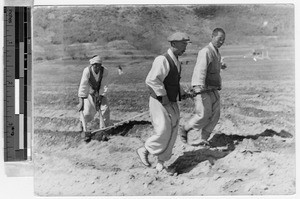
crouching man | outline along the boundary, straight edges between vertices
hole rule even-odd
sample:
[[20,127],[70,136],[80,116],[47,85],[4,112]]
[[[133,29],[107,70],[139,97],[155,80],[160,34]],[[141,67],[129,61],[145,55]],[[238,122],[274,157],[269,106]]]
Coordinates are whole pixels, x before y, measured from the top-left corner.
[[105,96],[107,89],[107,83],[108,71],[106,67],[102,66],[102,60],[100,56],[95,56],[89,60],[90,65],[83,70],[83,72],[79,88],[78,93],[79,100],[78,109],[80,113],[81,126],[82,130],[87,131],[87,123],[93,120],[97,112],[99,112],[99,120],[100,122],[99,127],[102,128],[106,126],[109,126],[110,122],[110,112],[107,100]]

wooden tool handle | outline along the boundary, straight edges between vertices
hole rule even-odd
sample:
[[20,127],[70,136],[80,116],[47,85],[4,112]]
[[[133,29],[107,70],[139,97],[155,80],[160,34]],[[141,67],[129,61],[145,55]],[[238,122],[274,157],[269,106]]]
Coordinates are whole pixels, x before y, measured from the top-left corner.
[[83,111],[80,111],[80,119],[82,123],[84,132],[88,131],[87,130],[87,128],[84,116]]

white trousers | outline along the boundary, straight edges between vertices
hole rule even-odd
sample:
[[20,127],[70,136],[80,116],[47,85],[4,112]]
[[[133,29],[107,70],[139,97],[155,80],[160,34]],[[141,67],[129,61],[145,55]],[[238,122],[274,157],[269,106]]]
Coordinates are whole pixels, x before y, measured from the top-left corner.
[[[83,113],[85,121],[85,122],[89,122],[93,120],[97,112],[96,108],[91,95],[88,95],[88,98],[84,99],[84,106]],[[102,102],[100,108],[104,121],[105,125],[108,126],[110,125],[110,110],[108,105],[108,101],[106,97],[105,96],[102,98]]]
[[149,105],[149,110],[152,122],[154,129],[154,135],[147,139],[145,143],[145,148],[152,154],[158,156],[158,160],[165,161],[169,160],[172,155],[172,151],[177,137],[179,121],[180,114],[179,109],[177,102],[171,102],[168,105],[164,106],[157,100],[151,97],[150,96]]
[[213,91],[211,92],[205,93],[198,95],[194,98],[195,108],[195,113],[191,118],[185,125],[184,128],[187,130],[195,129],[199,131],[202,139],[207,140],[210,136],[213,130],[217,124],[219,120],[220,116],[220,99],[219,92],[217,91]]

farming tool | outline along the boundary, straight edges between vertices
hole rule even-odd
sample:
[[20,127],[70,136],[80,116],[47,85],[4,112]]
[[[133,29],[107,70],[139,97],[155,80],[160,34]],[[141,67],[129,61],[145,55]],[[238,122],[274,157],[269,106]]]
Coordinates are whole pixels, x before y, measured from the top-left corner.
[[86,132],[87,131],[87,127],[84,117],[83,111],[81,109],[80,114],[80,119],[82,123],[83,131]]
[[[107,140],[109,135],[116,129],[124,125],[126,125],[133,121],[146,115],[149,115],[149,111],[145,111],[145,112],[139,114],[121,121],[116,123],[112,125],[107,127],[103,126],[101,126],[101,118],[102,114],[100,112],[100,128],[95,130],[90,131],[84,130],[82,134],[82,136],[84,139],[84,140],[88,142],[89,141],[93,138],[91,137],[96,137],[97,140],[102,141]],[[103,121],[103,118],[102,119]]]
[[101,129],[106,127],[103,117],[103,116],[100,108],[98,112],[99,112],[99,129]]
[[212,88],[208,88],[201,91],[197,92],[192,88],[191,88],[187,90],[186,89],[186,94],[184,98],[185,99],[189,98],[193,99],[195,97],[200,94],[207,93],[213,91],[218,90],[220,89]]
[[[102,111],[99,111],[99,115],[100,123],[99,129],[94,130],[90,131],[84,130],[82,134],[82,136],[87,142],[91,140],[93,138],[100,141],[103,141],[108,139],[108,136],[114,134],[114,131],[118,128],[129,126],[138,121],[142,122],[144,125],[145,123],[145,121],[138,120],[140,119],[138,118],[142,118],[149,114],[149,111],[146,111],[134,116],[121,121],[114,124],[110,126],[105,126],[101,112]],[[186,93],[185,98],[193,98],[200,93],[195,93],[192,89],[187,91],[186,90],[187,94]],[[103,123],[103,125],[100,124]]]

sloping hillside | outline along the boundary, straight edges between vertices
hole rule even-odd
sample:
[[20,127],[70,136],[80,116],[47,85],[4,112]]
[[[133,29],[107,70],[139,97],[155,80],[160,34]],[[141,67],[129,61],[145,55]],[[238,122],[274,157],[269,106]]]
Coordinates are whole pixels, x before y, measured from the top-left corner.
[[[226,44],[257,43],[268,42],[271,38],[272,42],[279,41],[294,40],[294,9],[293,5],[283,4],[281,5],[199,5],[177,6],[128,6],[102,6],[68,7],[36,7],[33,12],[34,48],[43,53],[58,51],[65,52],[70,44],[95,43],[102,46],[114,40],[125,40],[138,50],[146,50],[150,52],[158,52],[166,45],[165,40],[168,35],[175,31],[183,31],[189,34],[194,44],[206,43],[210,36],[212,29],[218,26],[224,28],[227,34]],[[47,59],[53,59],[55,56],[48,55]]]

